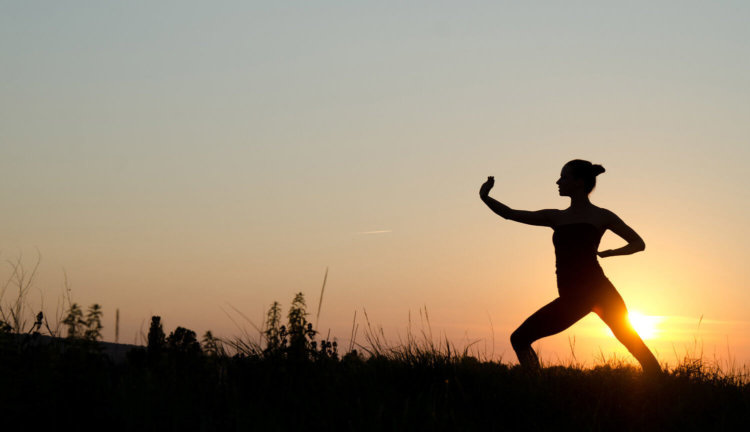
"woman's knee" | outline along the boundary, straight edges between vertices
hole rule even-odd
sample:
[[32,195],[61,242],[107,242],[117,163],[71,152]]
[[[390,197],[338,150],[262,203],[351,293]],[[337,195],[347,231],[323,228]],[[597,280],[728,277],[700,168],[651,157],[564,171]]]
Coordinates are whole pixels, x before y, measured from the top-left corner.
[[533,341],[527,336],[523,332],[521,326],[511,334],[510,339],[512,347],[516,350],[523,349],[529,347]]

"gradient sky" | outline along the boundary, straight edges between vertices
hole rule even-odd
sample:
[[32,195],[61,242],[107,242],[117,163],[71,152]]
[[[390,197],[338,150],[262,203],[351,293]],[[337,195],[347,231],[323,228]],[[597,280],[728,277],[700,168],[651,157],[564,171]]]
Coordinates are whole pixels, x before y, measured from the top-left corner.
[[[121,341],[134,342],[152,314],[162,315],[168,332],[178,325],[226,336],[239,334],[233,306],[259,324],[272,300],[287,307],[295,292],[304,291],[314,316],[325,268],[330,269],[319,327],[347,345],[355,310],[362,327],[363,310],[393,340],[405,337],[410,317],[418,330],[420,309],[426,308],[434,335],[444,334],[458,345],[472,340],[481,352],[516,361],[507,339],[524,318],[556,296],[551,230],[501,220],[478,199],[478,188],[489,174],[497,178],[492,196],[516,209],[565,208],[554,184],[565,161],[586,158],[607,168],[592,196],[593,203],[613,210],[646,239],[645,253],[601,260],[603,268],[633,310],[660,317],[660,336],[648,341],[662,361],[673,361],[699,341],[706,356],[750,363],[749,216],[747,166],[750,161],[750,3],[738,1],[522,2],[75,2],[2,1],[0,11],[0,260],[22,258],[30,267],[39,251],[42,257],[32,301],[43,299],[50,310],[61,296],[66,273],[74,302],[103,305],[106,340],[114,339],[114,310],[121,311]],[[552,362],[570,357],[569,338],[575,337],[577,358],[592,363],[600,353],[623,353],[598,319],[590,316],[563,334],[541,341],[542,357]],[[605,250],[623,243],[608,232],[601,243]]]

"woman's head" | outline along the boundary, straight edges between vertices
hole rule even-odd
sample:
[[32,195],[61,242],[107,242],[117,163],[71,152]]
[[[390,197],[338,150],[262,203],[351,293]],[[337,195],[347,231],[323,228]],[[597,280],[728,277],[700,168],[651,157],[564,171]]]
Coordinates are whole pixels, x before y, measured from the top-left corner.
[[596,176],[606,171],[601,165],[595,164],[585,160],[575,159],[565,164],[562,170],[560,179],[556,182],[560,187],[560,195],[570,195],[572,191],[580,187],[588,194],[593,190],[596,184]]

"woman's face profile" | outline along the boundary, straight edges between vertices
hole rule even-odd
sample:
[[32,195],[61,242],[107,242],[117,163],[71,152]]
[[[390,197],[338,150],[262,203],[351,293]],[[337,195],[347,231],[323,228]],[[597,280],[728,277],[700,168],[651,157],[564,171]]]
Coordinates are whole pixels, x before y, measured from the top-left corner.
[[558,186],[559,196],[569,196],[577,188],[583,187],[583,181],[575,178],[572,173],[572,171],[566,164],[562,170],[559,178],[556,183]]

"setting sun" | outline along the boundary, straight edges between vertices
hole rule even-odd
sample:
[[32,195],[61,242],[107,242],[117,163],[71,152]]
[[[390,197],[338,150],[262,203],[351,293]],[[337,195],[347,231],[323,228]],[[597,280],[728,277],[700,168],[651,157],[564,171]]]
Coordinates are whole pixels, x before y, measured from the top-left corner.
[[652,339],[656,337],[659,332],[658,325],[662,320],[662,317],[645,315],[637,311],[630,310],[628,314],[630,323],[642,339]]

